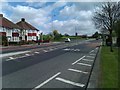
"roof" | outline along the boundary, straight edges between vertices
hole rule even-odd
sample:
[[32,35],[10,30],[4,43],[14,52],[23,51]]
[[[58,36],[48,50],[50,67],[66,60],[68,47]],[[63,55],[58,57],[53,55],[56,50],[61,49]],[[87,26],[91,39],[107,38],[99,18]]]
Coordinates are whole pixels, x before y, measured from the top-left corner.
[[40,31],[33,26],[27,22],[26,22],[24,18],[22,18],[20,22],[17,23],[15,23],[23,29],[30,30],[35,30]]
[[3,17],[3,14],[0,14],[0,26],[7,28],[14,29],[12,28],[21,29],[21,27],[20,27],[9,20]]

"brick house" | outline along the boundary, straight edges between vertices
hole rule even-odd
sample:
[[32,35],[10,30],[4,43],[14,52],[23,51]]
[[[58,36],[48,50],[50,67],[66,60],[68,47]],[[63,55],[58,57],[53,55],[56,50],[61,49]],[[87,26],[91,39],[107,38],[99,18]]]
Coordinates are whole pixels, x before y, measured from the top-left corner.
[[16,23],[16,24],[4,17],[3,18],[3,14],[0,14],[0,36],[6,36],[8,40],[8,42],[13,42],[28,41],[34,41],[32,40],[37,41],[38,40],[39,34],[39,30],[37,29],[33,26],[26,22],[24,18],[21,19],[21,21]]
[[20,41],[19,36],[20,31],[21,27],[20,27],[9,20],[7,18],[3,17],[3,14],[0,14],[0,36],[6,36],[8,40],[8,42],[19,42]]
[[24,18],[22,18],[21,21],[16,23],[18,26],[22,28],[21,32],[20,33],[20,39],[24,41],[34,41],[32,40],[37,41],[38,39],[38,32],[39,30],[35,28],[35,27],[31,25],[27,22],[26,22]]

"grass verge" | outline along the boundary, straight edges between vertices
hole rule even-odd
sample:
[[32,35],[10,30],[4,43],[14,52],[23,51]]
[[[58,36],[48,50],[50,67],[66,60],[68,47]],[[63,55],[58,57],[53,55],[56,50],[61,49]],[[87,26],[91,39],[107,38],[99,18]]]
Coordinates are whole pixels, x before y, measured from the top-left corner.
[[101,75],[101,81],[99,87],[102,88],[118,88],[118,48],[114,47],[113,48],[114,52],[110,52],[110,47],[104,46],[103,46],[101,50],[101,59],[100,63]]

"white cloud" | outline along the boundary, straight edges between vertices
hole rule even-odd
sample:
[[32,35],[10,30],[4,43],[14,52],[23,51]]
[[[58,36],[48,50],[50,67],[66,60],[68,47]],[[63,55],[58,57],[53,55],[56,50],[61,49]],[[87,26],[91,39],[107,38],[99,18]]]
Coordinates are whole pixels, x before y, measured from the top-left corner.
[[92,13],[93,12],[89,10],[85,11],[87,10],[82,10],[76,6],[74,5],[70,6],[65,6],[63,10],[60,11],[60,17],[64,18],[68,17],[66,18],[69,19],[75,18],[80,20],[84,20],[87,19],[85,20],[91,19]]
[[[19,5],[15,6],[12,6],[7,3],[3,6],[4,8],[4,10],[8,10],[12,12],[11,16],[9,16],[9,19],[14,22],[16,22],[20,21],[21,18],[25,18],[27,22],[31,23],[32,25],[41,30],[45,33],[46,33],[46,34],[50,32],[54,29],[60,30],[58,31],[63,34],[66,33],[73,35],[75,34],[75,28],[76,26],[76,30],[80,35],[83,34],[87,34],[89,35],[94,34],[92,33],[96,31],[96,29],[94,29],[94,26],[91,20],[92,12],[91,10],[82,10],[75,5],[70,6],[66,6],[64,5],[68,5],[67,4],[66,2],[61,2],[59,1],[51,5],[46,6],[46,7],[39,8],[35,8],[31,6],[23,6]],[[52,13],[50,12],[56,8],[63,6],[65,6],[61,11],[60,10],[60,15],[58,15],[61,19],[61,21],[57,20],[54,20],[53,23],[54,28],[52,30],[52,23],[50,22],[51,20],[51,16],[48,16]],[[66,17],[68,18],[64,20],[64,17]]]
[[[63,8],[60,12],[60,17],[62,17],[62,19],[66,19],[67,20],[63,22],[61,21],[56,21],[54,24],[56,28],[57,26],[57,29],[61,31],[61,33],[67,32],[65,33],[70,32],[68,33],[74,35],[75,33],[75,31],[79,33],[77,34],[85,34],[92,35],[96,30],[94,26],[94,24],[93,24],[91,19],[93,14],[93,10],[88,10],[90,9],[86,10],[83,10],[79,8],[75,5],[71,5],[73,6],[65,6],[64,9]],[[61,26],[62,25],[64,26]],[[62,27],[64,28],[61,28]]]
[[[71,35],[75,35],[75,31],[76,32],[80,35],[86,34],[91,35],[97,30],[93,28],[95,27],[94,26],[92,22],[90,21],[81,21],[73,19],[71,20],[64,21],[60,21],[56,20],[52,22],[54,23],[49,23],[46,27],[46,29],[47,29],[49,30],[44,32],[47,33],[55,29],[59,31],[59,32],[63,34],[67,33]],[[53,24],[53,28],[52,29],[52,24]]]

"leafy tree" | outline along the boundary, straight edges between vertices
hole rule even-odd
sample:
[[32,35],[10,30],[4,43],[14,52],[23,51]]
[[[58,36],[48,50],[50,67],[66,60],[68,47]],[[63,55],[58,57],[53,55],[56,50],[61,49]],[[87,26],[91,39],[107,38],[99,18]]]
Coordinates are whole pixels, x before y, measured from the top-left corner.
[[96,28],[102,30],[100,29],[104,30],[108,30],[109,32],[110,40],[111,44],[110,49],[111,53],[113,51],[112,46],[112,31],[114,30],[114,26],[116,22],[116,21],[120,20],[120,2],[108,2],[104,4],[103,4],[101,9],[96,11],[93,17],[94,25],[95,23]]
[[99,34],[100,33],[96,32],[91,36],[94,38],[98,38]]
[[62,36],[63,35],[59,34],[60,33],[56,30],[53,31],[54,39],[55,40],[60,40]]
[[59,34],[57,30],[54,30],[53,33],[54,37],[55,36]]

